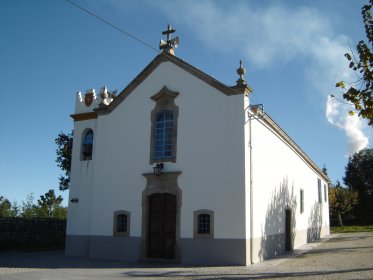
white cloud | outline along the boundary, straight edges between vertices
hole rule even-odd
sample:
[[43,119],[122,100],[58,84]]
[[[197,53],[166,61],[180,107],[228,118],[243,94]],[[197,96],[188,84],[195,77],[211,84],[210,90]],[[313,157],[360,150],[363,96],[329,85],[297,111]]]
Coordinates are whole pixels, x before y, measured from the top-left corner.
[[345,106],[344,104],[332,97],[328,96],[327,100],[326,113],[327,120],[332,124],[345,131],[348,139],[349,155],[353,155],[355,153],[368,146],[368,139],[362,131],[362,124],[361,119],[359,119],[355,113],[352,117],[348,113],[349,105]]
[[335,82],[339,80],[352,81],[352,77],[346,66],[346,61],[343,56],[348,50],[348,41],[346,36],[333,34],[333,29],[327,17],[315,9],[306,7],[291,8],[277,4],[261,8],[253,7],[247,2],[229,2],[229,5],[223,6],[225,2],[201,1],[169,1],[154,3],[154,6],[163,11],[177,24],[184,24],[194,31],[198,38],[207,46],[223,53],[243,53],[252,66],[259,68],[266,68],[298,59],[308,59],[313,62],[304,69],[305,79],[326,99],[326,117],[330,123],[345,131],[349,145],[349,155],[368,145],[368,139],[363,132],[367,127],[366,122],[355,116],[350,118],[347,113],[351,108],[347,106],[340,106],[328,97],[330,93],[336,93]]

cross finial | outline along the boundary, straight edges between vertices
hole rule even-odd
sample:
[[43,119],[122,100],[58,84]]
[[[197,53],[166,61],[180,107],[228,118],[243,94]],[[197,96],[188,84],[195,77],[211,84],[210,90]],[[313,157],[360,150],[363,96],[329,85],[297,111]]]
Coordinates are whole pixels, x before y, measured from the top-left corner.
[[175,38],[171,39],[171,34],[175,32],[176,30],[169,24],[168,23],[167,30],[162,32],[163,35],[166,35],[166,41],[162,40],[160,42],[159,48],[163,50],[163,52],[174,54],[174,48],[177,48],[179,43],[179,40],[177,36]]
[[163,35],[167,35],[167,43],[169,42],[171,38],[171,34],[175,32],[176,31],[169,23],[167,26],[167,30],[162,32]]

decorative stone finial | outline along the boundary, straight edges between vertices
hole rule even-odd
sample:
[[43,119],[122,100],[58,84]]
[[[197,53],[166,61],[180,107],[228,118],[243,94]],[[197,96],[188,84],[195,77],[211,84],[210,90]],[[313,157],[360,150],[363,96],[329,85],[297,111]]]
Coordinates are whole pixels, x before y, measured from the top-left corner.
[[101,88],[100,91],[100,96],[102,100],[102,101],[100,102],[105,104],[106,99],[109,97],[106,86],[105,86]]
[[167,29],[167,30],[162,32],[163,35],[166,35],[166,41],[162,40],[160,41],[159,48],[165,53],[169,53],[173,55],[174,55],[174,49],[178,47],[179,43],[179,38],[176,36],[175,38],[171,39],[171,34],[175,32],[176,31],[172,26],[168,24]]
[[239,79],[235,82],[237,82],[237,85],[246,85],[246,81],[244,79],[244,74],[246,73],[246,69],[244,68],[242,64],[242,60],[240,60],[240,67],[236,70],[238,75],[239,75]]
[[244,79],[244,74],[246,73],[246,69],[244,68],[242,64],[242,60],[240,60],[240,65],[238,69],[236,71],[239,76],[239,78],[236,82],[236,85],[235,85],[231,87],[236,93],[237,94],[245,94],[246,96],[250,96],[249,95],[253,90],[246,82]]

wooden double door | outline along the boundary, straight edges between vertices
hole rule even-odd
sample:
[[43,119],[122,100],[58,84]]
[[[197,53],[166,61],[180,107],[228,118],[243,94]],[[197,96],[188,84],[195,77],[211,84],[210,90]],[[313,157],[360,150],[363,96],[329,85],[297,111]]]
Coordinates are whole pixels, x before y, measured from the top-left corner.
[[173,259],[175,256],[176,232],[176,196],[168,193],[158,193],[150,196],[148,201],[149,205],[148,235],[148,258],[156,258]]

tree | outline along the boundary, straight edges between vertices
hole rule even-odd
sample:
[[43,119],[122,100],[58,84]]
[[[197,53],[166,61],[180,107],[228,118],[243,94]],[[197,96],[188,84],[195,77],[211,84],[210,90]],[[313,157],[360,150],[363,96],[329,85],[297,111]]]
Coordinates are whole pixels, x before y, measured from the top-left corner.
[[67,219],[67,207],[57,206],[54,210],[52,214],[52,218],[61,219]]
[[8,217],[12,216],[12,206],[9,200],[5,198],[2,196],[0,196],[0,217]]
[[21,212],[21,217],[26,218],[33,218],[38,216],[37,210],[37,206],[34,203],[34,197],[33,193],[29,193],[26,197],[26,201],[22,201]]
[[59,168],[60,167],[64,174],[59,177],[59,189],[62,191],[68,190],[70,185],[71,165],[71,161],[73,141],[73,130],[70,134],[66,134],[62,132],[61,132],[55,140],[55,144],[56,143],[58,147],[56,150],[57,157],[56,161]]
[[322,170],[323,173],[327,176],[328,176],[328,172],[325,164],[324,163]]
[[39,206],[38,213],[38,217],[42,217],[46,215],[47,217],[51,218],[56,209],[61,208],[61,203],[63,199],[61,196],[56,197],[53,189],[50,189],[48,192],[43,195],[41,195],[39,200],[37,202]]
[[358,58],[357,59],[353,53],[346,53],[345,56],[349,62],[349,66],[355,73],[358,79],[357,81],[353,83],[355,85],[347,89],[343,81],[337,82],[336,87],[340,87],[347,91],[343,94],[343,98],[348,101],[352,102],[359,116],[368,120],[370,126],[373,126],[373,99],[372,95],[373,83],[373,72],[372,74],[373,60],[372,48],[373,40],[373,22],[371,13],[371,9],[373,4],[373,0],[369,0],[369,4],[362,6],[362,15],[366,34],[368,41],[368,45],[362,40],[358,42],[357,47]]
[[363,149],[349,158],[349,162],[345,168],[345,176],[343,179],[344,183],[350,188],[358,193],[359,197],[359,202],[355,210],[355,214],[361,217],[373,217],[373,149]]
[[352,190],[348,188],[343,188],[338,180],[335,187],[329,187],[329,200],[330,212],[332,217],[338,218],[339,226],[343,226],[342,217],[350,213],[358,202],[358,196],[357,192]]

